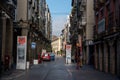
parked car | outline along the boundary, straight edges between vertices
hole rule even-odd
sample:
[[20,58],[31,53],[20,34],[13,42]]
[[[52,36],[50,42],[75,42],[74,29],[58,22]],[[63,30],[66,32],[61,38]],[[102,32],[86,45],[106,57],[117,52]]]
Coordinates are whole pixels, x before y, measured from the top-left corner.
[[54,61],[55,59],[55,55],[56,54],[52,53],[50,55],[51,60]]
[[51,60],[50,55],[50,53],[46,53],[42,54],[42,60],[46,60],[50,61]]

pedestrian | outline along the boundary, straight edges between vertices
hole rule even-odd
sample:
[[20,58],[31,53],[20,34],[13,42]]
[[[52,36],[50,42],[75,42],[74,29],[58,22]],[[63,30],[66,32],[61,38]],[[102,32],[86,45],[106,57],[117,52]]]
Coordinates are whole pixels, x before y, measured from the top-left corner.
[[5,71],[9,71],[10,58],[10,56],[9,55],[5,55],[5,59],[4,57],[5,60],[4,63]]
[[80,56],[77,56],[77,64],[76,69],[79,69],[80,65]]
[[80,65],[80,69],[82,66],[82,55],[80,55],[80,64],[79,62]]

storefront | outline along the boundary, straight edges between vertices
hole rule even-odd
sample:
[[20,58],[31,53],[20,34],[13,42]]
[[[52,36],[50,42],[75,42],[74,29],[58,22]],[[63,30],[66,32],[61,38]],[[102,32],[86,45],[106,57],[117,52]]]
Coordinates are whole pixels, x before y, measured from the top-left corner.
[[[1,76],[2,66],[2,62],[1,58],[2,52],[2,26],[0,26],[0,74]],[[1,12],[0,15],[0,25],[2,25],[2,21]]]
[[101,40],[94,42],[95,44],[94,43],[94,48],[95,52],[94,50],[95,60],[95,68],[101,71],[107,72],[113,74],[118,74],[119,75],[120,74],[119,70],[120,72],[119,66],[120,68],[120,59],[119,61],[120,57],[120,56],[119,52],[120,54],[119,48],[120,50],[119,34],[117,33],[114,35],[110,35],[105,37]]

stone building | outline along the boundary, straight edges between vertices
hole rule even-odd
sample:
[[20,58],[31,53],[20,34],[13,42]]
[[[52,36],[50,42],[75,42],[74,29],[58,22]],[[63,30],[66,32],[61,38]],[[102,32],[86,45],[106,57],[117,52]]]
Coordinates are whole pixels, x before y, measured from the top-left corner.
[[[51,22],[51,15],[48,7],[47,6],[46,0],[18,0],[16,16],[16,20],[14,24],[14,39],[15,41],[14,46],[16,46],[16,40],[17,36],[27,36],[27,61],[31,61],[32,63],[33,59],[37,59],[39,54],[41,53],[42,49],[44,49],[48,48],[48,50],[51,50],[51,33],[52,35],[51,30],[52,29]],[[35,47],[36,45],[35,49],[32,49],[31,45],[33,41],[34,42],[36,43]],[[16,48],[14,51],[14,54],[16,54]],[[49,49],[48,47],[49,45]],[[34,58],[33,56],[34,54]]]
[[117,74],[119,77],[120,75],[120,1],[118,0],[94,0],[95,19],[95,24],[96,22],[94,29],[94,46],[95,54],[94,52],[95,58],[95,68],[101,71],[108,72],[108,73]]
[[61,38],[62,42],[61,45],[62,43],[62,48],[61,49],[65,55],[66,49],[66,45],[69,44],[70,44],[70,31],[69,33],[70,25],[70,19],[69,15],[66,23],[67,24],[65,24],[63,29],[62,30]]
[[76,45],[78,40],[78,30],[77,32],[78,28],[78,24],[77,26],[78,20],[77,14],[78,10],[78,6],[77,3],[78,5],[78,0],[72,0],[72,3],[71,4],[72,8],[70,18],[70,30],[69,28],[70,36],[70,43],[72,46],[71,54],[75,56],[76,55],[76,51],[77,47]]
[[93,2],[93,0],[72,0],[72,9],[70,19],[71,23],[70,21],[71,25],[70,30],[71,36],[70,34],[70,39],[72,46],[72,50],[75,55],[79,55],[83,56],[83,61],[86,65],[87,64],[91,63],[91,55],[93,55],[93,51],[90,49],[93,49],[92,43],[93,41],[93,34],[94,18]]
[[61,42],[61,37],[53,36],[51,46],[52,44],[52,51],[56,53],[56,54],[61,51],[61,45],[62,47]]
[[82,45],[83,51],[83,60],[85,64],[89,64],[93,65],[94,64],[94,60],[93,57],[94,59],[93,51],[94,53],[93,47],[94,49],[93,44],[93,28],[95,23],[94,18],[94,11],[93,7],[94,1],[92,0],[82,0],[80,7],[81,15],[81,25],[79,25],[83,28],[82,35],[82,39],[83,47]]
[[4,71],[8,70],[12,68],[13,60],[13,22],[15,19],[15,11],[17,3],[17,1],[15,0],[0,0],[0,67],[2,67],[0,71]]
[[[45,47],[49,46],[49,50],[51,50],[51,34],[52,29],[51,22],[51,16],[48,6],[47,9],[46,15],[47,14],[49,15],[45,16],[46,7],[46,5],[47,5],[45,0],[0,0],[0,25],[1,23],[0,30],[0,65],[0,71],[5,70],[6,68],[10,69],[15,68],[16,63],[17,47],[17,36],[26,36],[27,38],[27,60],[30,61],[32,56],[32,60],[33,59],[31,45],[32,42],[36,42],[37,43],[35,51],[37,52],[35,53],[40,53],[42,48],[47,48]],[[47,32],[45,35],[44,33],[46,29],[45,30],[46,21],[48,22],[47,27]]]

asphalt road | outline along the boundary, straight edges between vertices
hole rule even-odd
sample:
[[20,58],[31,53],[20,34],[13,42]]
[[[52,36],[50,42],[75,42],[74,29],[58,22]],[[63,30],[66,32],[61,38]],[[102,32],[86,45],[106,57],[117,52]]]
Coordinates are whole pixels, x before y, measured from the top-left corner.
[[56,57],[55,61],[45,61],[41,64],[35,65],[30,68],[32,69],[30,69],[27,71],[26,71],[25,75],[22,76],[17,79],[18,80],[72,80],[72,76],[68,69],[67,69],[64,58],[60,57]]
[[87,66],[84,66],[78,70],[76,69],[76,65],[74,64],[65,64],[65,58],[61,57],[56,57],[55,61],[50,61],[44,62],[41,64],[35,65],[31,67],[32,68],[28,70],[24,73],[26,74],[14,80],[120,80],[115,76],[107,73],[101,72],[100,72],[96,70],[90,66],[86,65]]

